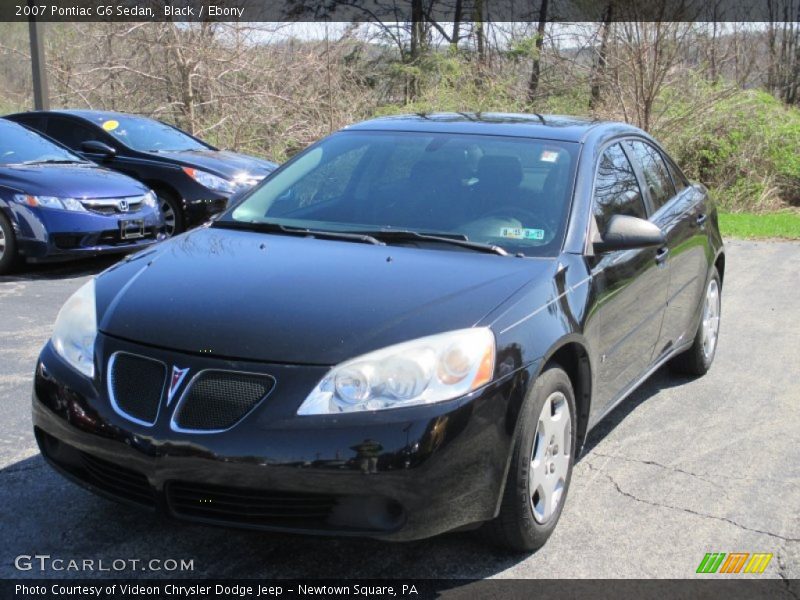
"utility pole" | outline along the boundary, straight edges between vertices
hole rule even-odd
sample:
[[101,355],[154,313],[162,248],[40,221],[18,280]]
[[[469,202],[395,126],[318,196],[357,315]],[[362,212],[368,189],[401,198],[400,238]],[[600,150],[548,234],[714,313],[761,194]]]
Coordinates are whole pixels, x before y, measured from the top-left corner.
[[[34,108],[37,110],[49,110],[50,104],[49,92],[46,68],[46,62],[43,44],[43,32],[42,25],[32,15],[29,20],[30,56],[31,54],[32,75],[34,99]],[[34,0],[29,0],[30,6]]]

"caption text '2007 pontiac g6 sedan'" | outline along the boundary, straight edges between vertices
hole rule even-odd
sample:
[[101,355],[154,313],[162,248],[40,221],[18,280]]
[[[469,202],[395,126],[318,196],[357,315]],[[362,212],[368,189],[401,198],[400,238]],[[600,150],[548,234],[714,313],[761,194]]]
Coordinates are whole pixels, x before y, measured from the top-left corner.
[[543,116],[442,114],[385,118],[351,126],[315,144],[281,167],[211,224],[128,258],[83,286],[63,307],[36,369],[33,405],[35,433],[44,457],[62,473],[99,494],[166,512],[179,519],[252,528],[409,540],[479,524],[499,544],[519,551],[539,548],[552,533],[564,506],[574,462],[591,428],[662,363],[698,376],[710,368],[716,348],[725,260],[715,212],[702,185],[691,184],[652,138],[628,125]]

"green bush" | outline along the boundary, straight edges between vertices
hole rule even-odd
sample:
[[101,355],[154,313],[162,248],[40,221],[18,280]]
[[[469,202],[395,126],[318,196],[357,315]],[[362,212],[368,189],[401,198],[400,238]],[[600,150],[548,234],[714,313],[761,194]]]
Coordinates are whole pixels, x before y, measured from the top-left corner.
[[734,212],[742,211],[761,212],[778,209],[787,205],[800,205],[800,110],[784,105],[766,92],[749,90],[737,92],[687,118],[684,125],[675,129],[665,141],[670,151],[691,178],[699,180],[708,185],[713,195],[724,209]]

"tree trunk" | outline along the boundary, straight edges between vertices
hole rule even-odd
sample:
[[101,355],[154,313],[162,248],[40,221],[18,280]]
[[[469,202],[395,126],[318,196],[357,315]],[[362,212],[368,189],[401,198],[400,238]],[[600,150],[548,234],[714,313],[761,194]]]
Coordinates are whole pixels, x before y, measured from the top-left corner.
[[605,76],[608,48],[608,42],[610,31],[612,12],[612,4],[609,2],[604,11],[600,34],[600,47],[593,68],[591,80],[591,93],[589,105],[590,110],[596,109],[601,99],[602,89],[602,83]]
[[476,40],[476,46],[479,60],[482,64],[485,59],[485,37],[483,17],[483,0],[475,0],[473,20]]
[[527,96],[528,103],[533,103],[535,99],[539,84],[540,78],[541,57],[547,18],[548,0],[541,0],[537,30],[537,36],[535,44],[536,50],[536,54],[533,61]]
[[460,26],[462,15],[462,0],[456,0],[455,10],[454,14],[452,32],[450,43],[451,49],[455,52],[458,48],[458,44],[460,37]]
[[769,60],[767,72],[767,87],[770,93],[775,94],[777,85],[777,58],[776,45],[777,41],[776,37],[776,17],[774,13],[774,5],[773,0],[768,0],[768,4],[769,20],[767,33],[768,51]]
[[[412,0],[411,25],[411,32],[409,62],[412,66],[417,66],[419,59],[422,54],[424,41],[424,14],[422,0]],[[408,86],[408,98],[413,101],[418,97],[419,91],[419,81],[416,75],[412,73],[409,77]]]
[[712,85],[716,85],[718,81],[717,58],[716,54],[717,38],[717,29],[718,25],[717,20],[717,5],[715,2],[713,16],[714,20],[712,24],[712,32],[710,52],[709,63],[710,70],[709,77]]

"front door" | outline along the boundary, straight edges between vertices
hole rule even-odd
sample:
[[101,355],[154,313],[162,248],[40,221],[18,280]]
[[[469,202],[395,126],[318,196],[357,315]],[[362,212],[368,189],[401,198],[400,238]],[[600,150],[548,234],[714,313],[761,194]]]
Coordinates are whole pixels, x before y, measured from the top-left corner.
[[[587,325],[587,335],[594,338],[597,352],[594,357],[596,375],[594,392],[593,417],[597,418],[635,381],[640,378],[651,365],[665,310],[669,280],[668,262],[661,253],[662,249],[646,248],[611,252],[593,258],[592,269],[593,303]],[[635,173],[622,147],[617,143],[607,148],[600,158],[594,188],[593,212],[598,231],[602,234],[613,215],[626,215],[647,219],[648,211]]]

